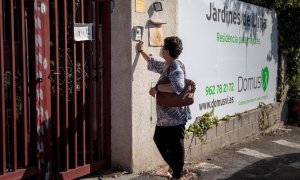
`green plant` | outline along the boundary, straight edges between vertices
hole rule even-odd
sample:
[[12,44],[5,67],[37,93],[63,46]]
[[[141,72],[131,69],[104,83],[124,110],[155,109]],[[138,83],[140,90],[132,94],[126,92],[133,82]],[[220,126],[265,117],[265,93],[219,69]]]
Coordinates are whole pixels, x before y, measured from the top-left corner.
[[[21,82],[22,78],[20,71],[17,71],[16,74],[15,78],[16,86],[16,108],[16,118],[19,119],[19,118],[22,114],[22,103],[23,103],[21,95],[22,90],[22,86]],[[6,71],[4,74],[5,79],[4,82],[4,86],[6,90],[6,91],[10,91],[12,87],[12,75],[11,71]],[[6,94],[6,100],[7,108],[6,106],[8,113],[9,111],[9,116],[10,116],[12,112],[12,108],[10,104],[12,100],[12,98],[11,96]]]
[[235,113],[235,115],[238,117],[239,121],[242,117],[241,113]]
[[230,121],[231,120],[231,116],[227,115],[225,116],[220,120],[226,121]]
[[291,51],[286,55],[287,61],[287,65],[288,71],[287,73],[288,83],[290,87],[290,89],[300,89],[300,47],[299,49]]
[[265,103],[261,102],[259,104],[259,108],[261,108],[261,110],[259,122],[259,126],[260,130],[265,130],[272,126],[269,121],[271,116],[272,114],[274,119],[274,114],[273,109],[273,108],[271,104],[266,105]]
[[284,93],[284,86],[283,75],[283,71],[282,67],[279,67],[278,70],[278,84],[277,88],[276,97],[277,101],[280,102],[284,101],[283,97]]
[[193,124],[189,125],[188,129],[186,131],[186,138],[187,136],[188,132],[193,133],[194,136],[198,137],[201,141],[201,142],[205,142],[205,139],[203,138],[207,131],[208,130],[214,125],[216,125],[219,123],[219,119],[218,118],[214,113],[214,109],[213,109],[209,112],[205,113],[201,116],[196,118],[195,122]]

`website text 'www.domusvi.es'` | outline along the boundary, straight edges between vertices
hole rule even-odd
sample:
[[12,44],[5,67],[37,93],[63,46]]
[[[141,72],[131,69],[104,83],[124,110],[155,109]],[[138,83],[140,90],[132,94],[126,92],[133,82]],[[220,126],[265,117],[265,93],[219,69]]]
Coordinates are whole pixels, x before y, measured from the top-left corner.
[[234,97],[231,97],[227,96],[229,97],[221,99],[215,99],[217,100],[213,99],[212,101],[201,103],[199,105],[200,111],[202,110],[211,109],[215,107],[223,106],[225,105],[234,103]]

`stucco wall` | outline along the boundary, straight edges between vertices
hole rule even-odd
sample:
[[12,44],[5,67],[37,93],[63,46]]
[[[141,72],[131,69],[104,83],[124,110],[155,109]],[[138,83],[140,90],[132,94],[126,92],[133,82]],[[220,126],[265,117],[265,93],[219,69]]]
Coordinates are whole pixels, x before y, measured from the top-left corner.
[[132,171],[132,84],[131,86],[132,78],[132,73],[131,58],[132,60],[131,47],[131,0],[117,0],[115,9],[111,16],[111,71],[112,69],[111,76],[111,125],[111,159],[113,167],[121,168],[125,170]]
[[[153,141],[153,135],[156,123],[156,118],[155,99],[148,94],[151,85],[155,85],[155,83],[159,77],[158,74],[156,74],[147,70],[147,63],[143,58],[136,53],[136,41],[131,41],[132,49],[132,63],[131,61],[132,73],[132,114],[133,154],[133,171],[138,172],[152,169],[164,163]],[[145,13],[139,13],[135,12],[135,0],[132,0],[131,4],[132,8],[132,26],[144,26],[143,40],[145,44],[145,51],[155,57],[159,58],[160,47],[149,47],[149,26],[148,22],[149,18],[158,19],[162,19],[168,23],[162,26],[164,37],[175,35],[177,34],[177,0],[168,0],[160,1],[163,6],[163,12],[153,12],[151,5],[157,0],[146,0]]]
[[150,96],[148,92],[152,84],[156,82],[159,76],[151,72],[147,71],[147,66],[146,61],[136,53],[136,41],[133,41],[133,26],[144,26],[143,39],[145,43],[145,51],[158,57],[160,47],[148,47],[148,32],[149,24],[148,20],[151,18],[166,20],[167,24],[163,25],[163,33],[165,37],[177,34],[177,0],[166,0],[162,1],[164,11],[160,12],[154,12],[151,6],[155,0],[146,0],[145,13],[139,13],[135,12],[135,0],[116,0],[116,6],[111,16],[111,49],[112,87],[112,97],[111,108],[112,112],[111,127],[111,144],[112,166],[126,170],[136,172],[152,169],[164,163],[152,139],[156,122],[155,99]]

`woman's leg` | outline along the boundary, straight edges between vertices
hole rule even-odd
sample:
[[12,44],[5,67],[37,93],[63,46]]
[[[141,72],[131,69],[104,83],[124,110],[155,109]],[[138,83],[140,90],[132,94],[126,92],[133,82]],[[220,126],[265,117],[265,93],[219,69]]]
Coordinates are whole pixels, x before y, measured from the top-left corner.
[[167,127],[156,126],[154,136],[153,138],[156,145],[161,155],[167,164],[171,166],[172,163],[171,162],[169,150],[169,129],[171,128]]
[[178,125],[180,126],[175,126],[172,131],[172,136],[169,140],[170,144],[169,152],[170,160],[170,165],[173,171],[173,172],[172,176],[175,178],[179,178],[183,175],[182,174],[184,163],[184,158],[185,154],[184,147],[184,137],[185,125]]
[[175,178],[179,178],[182,176],[182,172],[184,164],[184,154],[185,156],[184,147],[184,137],[185,125],[181,125],[177,126],[173,126],[167,127],[156,126],[155,132],[154,134],[154,138],[153,138],[158,149],[163,158],[171,168],[172,168],[173,172],[172,176]]

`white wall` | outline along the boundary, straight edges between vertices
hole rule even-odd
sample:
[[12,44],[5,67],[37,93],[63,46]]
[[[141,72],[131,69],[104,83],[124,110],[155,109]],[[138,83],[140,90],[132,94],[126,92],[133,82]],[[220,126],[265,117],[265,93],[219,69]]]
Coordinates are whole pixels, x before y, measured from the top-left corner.
[[[228,99],[233,103],[224,103],[224,105],[215,108],[215,113],[220,117],[227,115],[232,115],[256,108],[261,101],[267,104],[276,102],[277,72],[278,56],[277,52],[278,48],[277,16],[275,12],[267,9],[234,0],[189,0],[187,1],[179,1],[179,34],[183,40],[185,50],[181,56],[186,62],[187,73],[190,78],[196,81],[197,87],[195,103],[191,106],[193,117],[198,116],[212,109],[204,109],[202,105],[215,100],[224,100]],[[236,42],[221,42],[217,40],[217,33],[224,35],[228,35],[237,37],[250,38],[260,40],[255,44]],[[234,22],[222,22],[224,8],[228,11],[234,12],[236,16]],[[268,68],[269,74],[267,89],[262,89],[262,68]],[[257,15],[267,22],[264,27],[257,25],[255,28],[252,24],[252,15]],[[246,90],[238,91],[242,89],[242,80],[249,78],[254,78],[254,80],[247,81],[252,83],[252,88],[247,89],[245,83],[244,86]],[[214,21],[210,14],[214,12],[215,7],[220,20]],[[248,15],[250,20],[250,26],[242,24],[247,22]],[[233,86],[231,90],[224,92],[225,87]],[[222,86],[222,91],[216,91]],[[206,90],[208,90],[215,93],[207,93]],[[244,20],[244,13],[246,16],[246,21]]]

